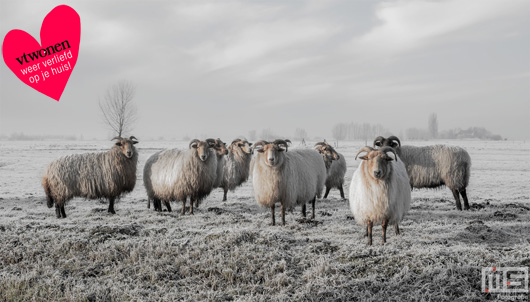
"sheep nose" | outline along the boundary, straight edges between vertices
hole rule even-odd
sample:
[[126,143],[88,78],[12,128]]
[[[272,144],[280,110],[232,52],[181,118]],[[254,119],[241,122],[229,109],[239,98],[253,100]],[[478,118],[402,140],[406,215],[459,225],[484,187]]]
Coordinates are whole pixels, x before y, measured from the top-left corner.
[[380,178],[382,173],[380,170],[376,170],[375,172],[374,170],[374,175],[376,178]]
[[131,157],[132,156],[132,152],[131,151],[127,151],[127,157]]
[[206,158],[206,155],[201,155],[200,158],[203,162]]
[[270,158],[268,159],[270,163],[274,163],[274,158]]

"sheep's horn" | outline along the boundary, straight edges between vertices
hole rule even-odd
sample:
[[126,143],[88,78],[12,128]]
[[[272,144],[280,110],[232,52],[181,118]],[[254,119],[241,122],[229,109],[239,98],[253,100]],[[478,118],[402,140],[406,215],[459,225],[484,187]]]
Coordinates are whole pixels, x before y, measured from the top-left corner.
[[115,136],[117,137],[112,138],[111,141],[116,139],[120,140],[123,139],[119,136]]
[[395,151],[392,147],[386,146],[385,146],[378,150],[382,153],[392,152],[395,156],[396,162],[398,161],[398,157]]
[[231,144],[234,144],[242,140],[238,138],[234,140],[233,140]]
[[399,138],[398,138],[395,136],[392,136],[388,137],[388,140],[390,141],[394,140],[397,141],[397,142],[400,148],[401,146],[401,144]]
[[382,136],[378,136],[378,137],[374,139],[373,146],[375,147],[377,142],[380,141],[382,144],[385,140],[386,139]]
[[260,146],[263,147],[265,145],[271,144],[269,142],[264,140],[261,140],[259,141],[255,143],[254,142],[253,150],[255,149],[259,149],[260,148],[256,148]]
[[363,152],[370,152],[374,150],[372,147],[368,146],[365,146],[360,149],[355,157],[356,160],[358,156],[358,155]]
[[192,148],[192,144],[197,143],[198,143],[201,141],[197,139],[192,139],[194,140],[190,141],[189,146],[190,150]]
[[131,135],[129,139],[132,140],[138,140],[136,137],[132,136]]
[[291,144],[291,141],[287,139],[285,140],[277,139],[272,143],[279,146],[280,145],[286,146],[285,147],[285,151],[287,152],[288,150],[288,146],[290,142]]
[[317,142],[314,146],[314,147],[327,145],[328,144],[324,141],[325,142]]

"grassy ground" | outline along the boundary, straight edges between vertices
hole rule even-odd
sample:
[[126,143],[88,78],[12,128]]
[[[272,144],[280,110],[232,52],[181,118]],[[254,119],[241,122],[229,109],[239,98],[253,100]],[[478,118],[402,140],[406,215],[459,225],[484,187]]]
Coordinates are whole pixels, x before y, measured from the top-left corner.
[[[530,184],[528,143],[518,148],[494,143],[464,142],[473,159],[473,175],[468,192],[472,206],[470,211],[457,211],[449,190],[414,190],[411,210],[401,224],[402,235],[389,234],[386,245],[381,245],[380,227],[374,228],[374,246],[367,247],[363,229],[352,219],[347,200],[341,200],[335,189],[329,199],[317,202],[317,217],[315,221],[302,220],[298,209],[287,215],[287,226],[270,226],[270,211],[255,204],[250,183],[229,194],[229,202],[221,202],[222,192],[216,190],[192,216],[147,210],[145,195],[139,172],[137,189],[117,203],[115,216],[106,212],[107,202],[73,199],[66,207],[67,219],[56,219],[54,210],[46,208],[44,194],[39,186],[39,177],[47,163],[60,155],[107,148],[103,145],[85,143],[72,147],[67,144],[48,145],[28,144],[2,146],[0,163],[0,300],[15,301],[146,301],[150,300],[273,301],[298,300],[325,301],[481,301],[500,297],[481,292],[481,267],[530,266]],[[352,159],[361,144],[351,143],[338,149],[346,156],[348,163],[347,184],[358,163]],[[148,157],[160,146],[146,143],[140,149],[140,170]],[[180,204],[174,204],[173,209],[180,209]]]

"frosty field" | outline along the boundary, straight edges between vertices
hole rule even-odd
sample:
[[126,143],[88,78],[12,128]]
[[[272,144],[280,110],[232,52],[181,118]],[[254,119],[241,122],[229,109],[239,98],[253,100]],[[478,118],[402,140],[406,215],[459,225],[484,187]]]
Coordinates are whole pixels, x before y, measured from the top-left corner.
[[[317,200],[315,221],[302,220],[299,207],[286,216],[286,226],[271,226],[270,210],[259,206],[254,199],[250,181],[228,195],[228,202],[222,202],[222,189],[215,190],[192,215],[180,215],[181,204],[173,203],[174,212],[157,213],[148,208],[141,174],[146,158],[162,148],[187,147],[187,142],[141,142],[136,146],[140,155],[136,188],[115,205],[116,215],[108,214],[106,201],[75,199],[66,204],[67,219],[56,219],[54,209],[49,209],[40,182],[44,169],[49,162],[63,155],[108,150],[112,145],[111,141],[63,142],[2,142],[0,148],[0,301],[153,301],[171,300],[308,301],[478,301],[503,298],[481,292],[481,267],[530,267],[530,143],[518,141],[493,142],[477,141],[442,141],[413,143],[417,145],[440,143],[459,145],[468,151],[472,159],[472,172],[468,193],[471,211],[457,211],[451,192],[446,188],[435,190],[413,190],[411,209],[400,226],[402,233],[399,237],[389,232],[386,245],[381,246],[381,226],[374,227],[374,246],[367,247],[363,228],[353,221],[347,200],[341,200],[338,190],[332,190],[328,199]],[[348,166],[345,190],[347,196],[352,175],[359,163],[353,158],[364,142],[341,142],[337,151],[345,155]]]

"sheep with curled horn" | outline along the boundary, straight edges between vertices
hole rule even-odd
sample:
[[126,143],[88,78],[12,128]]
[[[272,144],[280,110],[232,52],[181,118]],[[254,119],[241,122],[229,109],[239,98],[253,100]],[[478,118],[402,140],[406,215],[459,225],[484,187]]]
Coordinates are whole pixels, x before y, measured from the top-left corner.
[[[220,187],[223,180],[223,172],[225,164],[225,156],[229,153],[225,143],[219,138],[216,139],[210,138],[205,140],[213,147],[217,160],[216,179],[213,188],[217,188]],[[195,207],[199,207],[199,200],[196,200]]]
[[388,224],[394,224],[396,235],[400,234],[398,225],[410,207],[411,197],[408,181],[408,176],[404,165],[392,147],[386,147],[376,150],[368,146],[359,149],[355,159],[362,153],[366,153],[360,157],[362,161],[352,178],[349,195],[350,209],[357,223],[367,227],[368,245],[372,245],[372,232],[373,224],[381,223],[382,227],[383,245],[386,241],[386,231]]
[[435,145],[419,147],[407,145],[401,146],[400,140],[395,136],[391,136],[387,138],[380,136],[374,140],[374,147],[379,147],[388,146],[394,148],[399,156],[403,160],[409,176],[411,188],[436,188],[444,185],[448,187],[451,191],[455,200],[457,209],[462,210],[460,195],[462,196],[464,203],[464,209],[468,211],[469,207],[466,189],[469,183],[471,167],[471,159],[467,151],[462,148],[457,146]]
[[134,189],[136,181],[136,173],[138,158],[138,154],[134,146],[138,141],[133,135],[128,138],[115,137],[111,140],[117,140],[115,144],[109,151],[96,153],[73,154],[58,159],[50,163],[42,179],[42,183],[47,199],[47,205],[50,209],[55,205],[57,218],[66,218],[65,203],[75,197],[83,197],[87,199],[94,199],[107,198],[109,202],[108,212],[115,215],[114,204],[115,200]]
[[170,201],[182,201],[182,214],[185,214],[186,200],[190,198],[190,204],[189,213],[193,215],[193,207],[195,202],[199,202],[208,196],[213,188],[217,178],[217,157],[213,149],[214,145],[211,142],[194,139],[189,143],[189,149],[185,150],[172,149],[160,151],[152,155],[145,164],[143,178],[148,197],[148,208],[152,199],[156,211],[162,212],[162,201],[170,213],[171,211]]
[[306,217],[306,202],[312,202],[312,218],[315,219],[315,201],[317,197],[320,199],[326,177],[326,168],[321,156],[315,150],[307,149],[300,149],[288,151],[289,140],[284,140],[278,139],[273,142],[263,141],[259,141],[254,144],[254,150],[258,151],[253,161],[252,177],[253,183],[253,189],[256,200],[261,206],[271,207],[272,219],[272,225],[275,225],[275,207],[276,203],[280,203],[280,207],[282,220],[282,225],[285,225],[285,211],[302,204],[302,214]]
[[245,139],[238,138],[233,140],[228,149],[228,153],[224,158],[224,163],[222,180],[220,186],[224,190],[223,201],[227,201],[227,191],[234,191],[239,186],[248,180],[249,177],[250,165],[252,157],[252,144]]
[[337,188],[340,192],[341,198],[345,198],[343,187],[344,182],[344,178],[347,168],[345,157],[341,154],[335,151],[335,149],[324,140],[323,142],[317,142],[314,147],[322,156],[324,160],[326,166],[327,172],[327,176],[325,184],[326,188],[324,198],[328,198],[327,197],[329,193],[332,188]]

